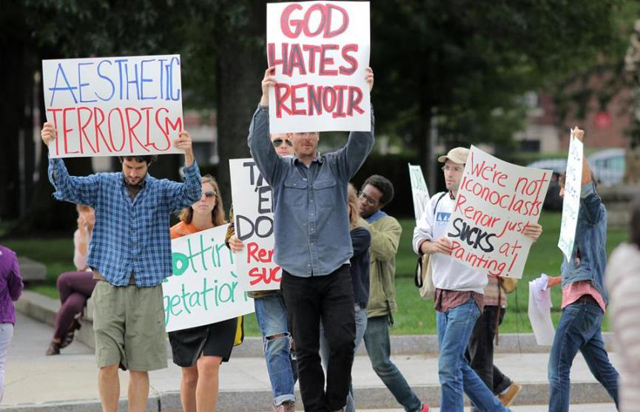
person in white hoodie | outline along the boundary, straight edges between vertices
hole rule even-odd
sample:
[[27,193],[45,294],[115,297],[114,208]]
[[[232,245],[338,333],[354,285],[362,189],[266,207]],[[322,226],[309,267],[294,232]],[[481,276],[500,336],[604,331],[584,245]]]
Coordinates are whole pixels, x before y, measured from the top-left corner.
[[[447,155],[438,157],[439,162],[444,163],[443,170],[447,191],[434,195],[427,204],[425,212],[414,231],[413,242],[414,251],[420,255],[431,254],[432,277],[435,288],[434,306],[437,312],[437,319],[439,350],[439,378],[441,386],[441,410],[444,412],[464,410],[464,392],[479,410],[496,412],[509,411],[486,385],[471,367],[465,357],[465,353],[473,328],[484,307],[484,290],[488,283],[487,273],[467,266],[451,257],[451,242],[446,236],[446,229],[455,204],[455,200],[469,152],[468,148],[458,147],[449,151]],[[523,233],[533,238],[537,236],[532,233]]]

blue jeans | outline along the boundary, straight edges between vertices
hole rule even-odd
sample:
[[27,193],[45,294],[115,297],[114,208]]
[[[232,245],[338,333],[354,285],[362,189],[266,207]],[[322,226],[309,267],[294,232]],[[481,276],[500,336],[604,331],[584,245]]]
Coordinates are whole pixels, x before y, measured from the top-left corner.
[[441,412],[459,412],[464,410],[464,392],[478,410],[485,412],[503,412],[507,410],[470,366],[465,356],[465,352],[468,345],[471,333],[480,314],[480,310],[471,297],[467,302],[446,312],[437,312],[438,339],[440,352],[439,357],[439,379],[441,386]]
[[[355,318],[356,326],[355,345],[354,354],[358,348],[363,339],[365,331],[367,327],[367,318],[366,311],[356,304],[355,307]],[[326,372],[328,367],[329,353],[329,344],[324,334],[324,328],[321,321],[320,328],[320,354],[323,366]],[[355,412],[355,402],[352,383],[349,386],[349,391],[345,408],[345,412]]]
[[405,411],[409,412],[420,411],[423,404],[411,388],[402,374],[390,359],[390,343],[389,330],[390,320],[388,315],[369,318],[364,336],[364,340],[368,355],[374,370],[398,402],[403,406]]
[[592,374],[604,387],[618,406],[618,373],[609,360],[601,335],[601,326],[604,314],[602,310],[595,300],[589,296],[583,296],[579,300],[563,309],[561,318],[558,324],[548,363],[548,373],[550,384],[550,395],[549,412],[569,411],[570,391],[570,371],[572,363],[579,350],[581,352]]
[[295,401],[294,386],[297,379],[297,366],[291,351],[291,336],[288,326],[288,317],[283,298],[281,294],[272,294],[254,299],[256,317],[263,339],[263,347],[275,405],[279,405],[286,401]]

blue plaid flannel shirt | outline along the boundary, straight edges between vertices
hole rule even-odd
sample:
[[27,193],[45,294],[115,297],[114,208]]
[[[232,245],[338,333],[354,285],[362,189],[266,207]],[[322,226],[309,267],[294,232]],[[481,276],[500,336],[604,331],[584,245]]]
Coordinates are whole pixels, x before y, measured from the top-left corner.
[[126,187],[122,173],[99,173],[84,177],[70,176],[62,159],[49,159],[49,179],[55,188],[54,196],[56,199],[92,206],[95,210],[96,220],[89,247],[88,265],[96,270],[110,283],[115,286],[127,286],[130,282],[130,274],[134,273],[136,285],[140,287],[156,286],[172,273],[172,262],[170,232],[170,213],[191,205],[201,198],[201,178],[197,164],[184,168],[184,184],[165,179],[159,180],[147,174],[143,183],[143,187],[132,202]]

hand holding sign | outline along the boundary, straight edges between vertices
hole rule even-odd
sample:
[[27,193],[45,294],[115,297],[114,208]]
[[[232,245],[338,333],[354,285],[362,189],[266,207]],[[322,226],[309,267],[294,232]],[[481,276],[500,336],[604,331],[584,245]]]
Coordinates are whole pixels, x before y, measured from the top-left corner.
[[262,96],[260,101],[260,105],[264,107],[269,107],[269,88],[275,86],[276,82],[275,73],[275,69],[273,66],[265,70],[265,74],[262,83]]
[[186,130],[182,130],[179,134],[178,138],[174,140],[173,144],[177,149],[184,150],[185,156],[185,166],[191,166],[194,161],[194,157],[192,145],[192,139],[190,135]]
[[229,243],[230,249],[235,253],[239,253],[240,251],[241,253],[244,248],[244,244],[235,234],[229,238]]
[[374,76],[373,71],[371,67],[367,67],[366,70],[366,74],[365,79],[369,87],[369,91],[371,91],[373,87],[374,81]]
[[49,146],[49,145],[53,140],[57,138],[57,132],[51,123],[46,122],[45,124],[44,122],[43,128],[41,131],[41,138],[45,145]]

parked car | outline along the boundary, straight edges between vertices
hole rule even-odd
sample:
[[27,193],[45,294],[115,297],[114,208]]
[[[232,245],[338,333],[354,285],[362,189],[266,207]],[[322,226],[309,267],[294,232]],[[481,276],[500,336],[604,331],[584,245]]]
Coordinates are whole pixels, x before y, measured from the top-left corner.
[[591,168],[592,168],[596,176],[599,185],[606,186],[613,186],[622,183],[625,167],[625,149],[619,148],[612,148],[599,151],[587,157]]
[[567,159],[544,159],[532,163],[526,166],[529,167],[550,170],[553,172],[547,193],[547,194],[543,203],[543,208],[547,210],[562,210],[562,199],[559,195],[559,186],[558,179],[560,174],[564,173],[566,169]]

